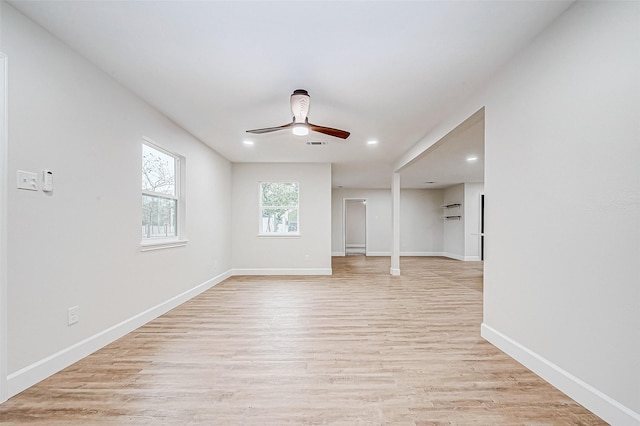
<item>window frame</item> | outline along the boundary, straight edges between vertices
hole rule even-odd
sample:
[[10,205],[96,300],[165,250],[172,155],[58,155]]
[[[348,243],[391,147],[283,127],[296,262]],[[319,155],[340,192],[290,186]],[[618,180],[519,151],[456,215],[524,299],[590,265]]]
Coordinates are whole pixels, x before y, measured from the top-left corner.
[[141,200],[146,196],[176,201],[175,216],[176,235],[172,236],[163,236],[149,237],[141,236],[141,251],[145,251],[176,247],[184,246],[188,241],[186,237],[186,223],[185,218],[186,204],[184,195],[185,171],[186,160],[183,156],[165,149],[147,137],[142,137],[141,149],[140,175],[142,178],[142,161],[144,153],[144,145],[163,154],[173,158],[174,162],[174,181],[175,195],[165,194],[141,189]]
[[[300,238],[301,234],[300,221],[300,184],[298,181],[266,180],[258,182],[258,237],[265,238]],[[265,208],[281,208],[290,209],[295,208],[297,215],[297,224],[295,232],[267,232],[263,231],[263,212]],[[264,207],[262,203],[263,197],[263,185],[268,183],[289,184],[295,184],[297,187],[297,203],[295,206],[291,205],[285,206],[268,206]]]

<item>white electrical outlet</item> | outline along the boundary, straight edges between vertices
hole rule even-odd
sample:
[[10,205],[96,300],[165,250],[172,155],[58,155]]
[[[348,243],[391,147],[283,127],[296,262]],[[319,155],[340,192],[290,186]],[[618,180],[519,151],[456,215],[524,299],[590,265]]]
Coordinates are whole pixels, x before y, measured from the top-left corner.
[[79,306],[76,306],[68,308],[68,324],[69,326],[74,324],[78,322],[79,320]]

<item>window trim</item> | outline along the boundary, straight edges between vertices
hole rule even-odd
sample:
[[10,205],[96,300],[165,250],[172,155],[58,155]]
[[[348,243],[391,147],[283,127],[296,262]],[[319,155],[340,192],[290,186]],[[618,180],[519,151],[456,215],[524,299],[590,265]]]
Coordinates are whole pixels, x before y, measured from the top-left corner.
[[157,240],[149,241],[142,241],[140,247],[141,245],[141,251],[151,251],[170,248],[182,247],[187,245],[188,240],[184,239],[178,239],[158,238]]
[[[300,184],[298,181],[280,180],[266,180],[258,182],[258,238],[301,238],[300,219]],[[262,204],[263,184],[266,183],[296,184],[298,189],[298,198],[296,207],[298,220],[297,227],[297,231],[293,232],[263,232],[262,227],[262,213],[264,209]],[[290,208],[294,206],[267,206],[273,208]]]
[[[186,157],[163,148],[148,137],[143,136],[141,146],[141,158],[145,145],[166,155],[174,158],[175,190],[175,195],[164,194],[140,189],[141,196],[149,196],[176,201],[176,236],[166,237],[141,237],[140,247],[142,251],[147,251],[185,246],[189,240],[186,237],[186,225],[185,174]],[[142,169],[139,175],[142,176]]]

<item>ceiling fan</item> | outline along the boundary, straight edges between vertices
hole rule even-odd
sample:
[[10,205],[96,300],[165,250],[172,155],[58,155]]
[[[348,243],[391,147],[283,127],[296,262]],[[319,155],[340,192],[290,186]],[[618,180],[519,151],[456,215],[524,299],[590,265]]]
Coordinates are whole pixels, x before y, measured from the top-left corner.
[[247,130],[248,133],[261,134],[287,129],[292,129],[293,134],[303,136],[308,134],[309,130],[344,139],[348,138],[350,132],[338,129],[316,125],[308,122],[308,117],[310,97],[307,91],[299,88],[292,93],[290,100],[293,117],[293,122],[281,126],[261,129]]

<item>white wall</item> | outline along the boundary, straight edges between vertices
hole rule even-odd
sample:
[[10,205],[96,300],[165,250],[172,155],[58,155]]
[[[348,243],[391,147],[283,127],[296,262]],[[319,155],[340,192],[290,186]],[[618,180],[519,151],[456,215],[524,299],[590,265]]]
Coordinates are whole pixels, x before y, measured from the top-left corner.
[[343,199],[350,198],[367,199],[367,254],[371,256],[391,256],[391,192],[387,189],[343,189],[333,188],[331,199],[331,249],[332,255],[344,255],[344,232]]
[[[7,180],[7,159],[8,155],[7,140],[7,92],[6,88],[7,60],[6,56],[0,51],[0,402],[7,400],[7,385],[6,381],[7,373],[6,351],[7,319],[7,288],[6,284],[7,266],[6,260],[7,258],[6,248],[7,226],[6,219],[7,191],[8,187]],[[1,21],[3,2],[0,0],[0,40],[1,38]]]
[[460,206],[447,209],[440,208],[440,216],[462,216],[460,220],[443,220],[444,234],[443,252],[445,256],[460,260],[471,261],[480,261],[480,219],[481,195],[484,190],[484,185],[480,183],[463,183],[445,189],[442,205],[460,204]]
[[[233,210],[232,231],[233,238],[232,249],[233,274],[331,274],[331,165],[326,163],[233,163],[233,171],[232,212]],[[300,237],[272,237],[258,236],[259,200],[259,185],[260,181],[280,181],[299,182],[299,221]]]
[[463,216],[460,220],[453,219],[447,220],[443,220],[444,224],[444,232],[443,251],[445,256],[460,260],[464,260],[465,256],[465,224],[464,219],[465,215],[464,210],[464,184],[460,184],[445,189],[443,199],[442,205],[460,204],[460,206],[447,209],[441,209],[440,216]]
[[[610,423],[618,425],[640,424],[640,286],[637,266],[640,255],[640,125],[640,2],[577,2],[499,72],[488,87],[456,110],[411,150],[416,153],[429,146],[484,105],[485,109],[485,207],[486,235],[483,336]],[[411,160],[407,155],[397,163],[396,169]]]
[[464,259],[478,261],[481,257],[480,242],[481,220],[481,196],[484,191],[484,184],[480,183],[464,183],[464,190],[463,212],[464,230]]
[[402,189],[400,195],[400,250],[401,256],[438,256],[443,254],[443,242],[444,222],[441,218],[442,212],[443,190],[433,189]]
[[[485,325],[496,342],[511,341],[550,362],[557,370],[568,374],[636,413],[635,419],[640,422],[640,283],[637,265],[640,258],[640,78],[640,2],[577,2],[498,76],[486,102],[486,190],[487,248],[485,286]],[[579,386],[570,386],[568,391],[584,399],[584,404],[598,413],[603,402]],[[619,419],[613,423],[630,424]]]
[[[441,218],[442,212],[443,190],[402,189],[400,195],[400,216],[401,220],[400,247],[402,256],[437,256],[443,254],[443,222]],[[333,188],[332,193],[332,254],[339,256],[344,255],[343,202],[345,198],[367,199],[367,256],[390,256],[392,248],[391,232],[392,224],[392,204],[391,191],[387,189],[343,189]]]
[[[194,294],[220,281],[231,270],[230,237],[231,166],[228,162],[102,73],[7,4],[3,4],[1,50],[9,57],[9,137],[8,173],[10,177],[8,195],[8,350],[9,396],[32,384],[158,315]],[[187,157],[187,235],[189,242],[185,247],[146,252],[140,252],[141,197],[140,192],[141,144],[144,135],[166,148]],[[15,189],[16,170],[39,172],[44,169],[53,169],[55,189],[52,194]],[[79,324],[67,326],[67,308],[79,305]]]

